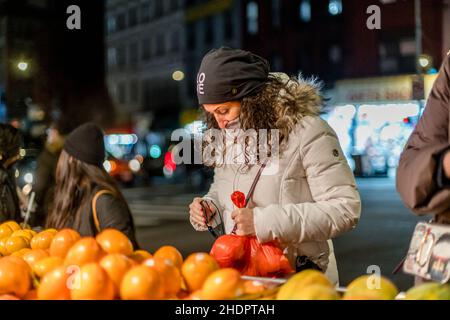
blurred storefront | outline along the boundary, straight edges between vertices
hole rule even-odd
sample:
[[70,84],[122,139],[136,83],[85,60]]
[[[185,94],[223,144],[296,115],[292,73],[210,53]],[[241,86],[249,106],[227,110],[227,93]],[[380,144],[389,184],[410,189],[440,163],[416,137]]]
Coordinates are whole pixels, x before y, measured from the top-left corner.
[[341,145],[350,164],[357,176],[394,176],[400,155],[407,140],[423,112],[425,104],[437,74],[420,76],[412,75],[405,75],[358,79],[349,79],[337,81],[333,90],[328,112],[323,116],[335,130],[340,140]]

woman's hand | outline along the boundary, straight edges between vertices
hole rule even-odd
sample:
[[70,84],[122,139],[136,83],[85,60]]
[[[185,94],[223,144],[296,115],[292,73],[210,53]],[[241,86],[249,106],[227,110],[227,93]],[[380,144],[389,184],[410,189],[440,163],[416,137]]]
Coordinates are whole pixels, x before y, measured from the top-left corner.
[[235,231],[237,235],[242,236],[250,236],[255,235],[256,231],[255,232],[254,220],[253,209],[243,208],[242,209],[238,209],[232,212],[231,218],[234,220],[236,226],[236,230]]
[[[214,215],[216,210],[215,206],[211,205],[210,205],[209,201],[196,197],[198,198],[194,198],[193,202],[189,205],[190,210],[189,212],[192,220],[196,223],[202,227],[206,228],[207,226],[207,220],[209,221]],[[200,205],[201,201],[205,201],[204,202],[209,209],[206,213],[206,220],[205,218],[205,214],[201,204]]]

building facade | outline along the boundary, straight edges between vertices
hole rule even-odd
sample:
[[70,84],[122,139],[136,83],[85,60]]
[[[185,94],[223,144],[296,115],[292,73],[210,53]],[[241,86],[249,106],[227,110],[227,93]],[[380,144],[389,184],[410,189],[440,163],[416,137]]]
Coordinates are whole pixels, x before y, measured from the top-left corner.
[[106,22],[107,34],[106,39],[107,81],[109,91],[114,100],[117,111],[123,121],[133,121],[133,116],[145,114],[154,118],[153,122],[156,127],[175,126],[178,120],[178,114],[183,110],[196,108],[195,81],[196,71],[204,54],[212,48],[224,45],[239,47],[239,17],[238,8],[233,0],[194,1],[184,0],[137,0],[133,1],[111,0],[106,3]]
[[159,1],[142,0],[130,1],[113,0],[106,3],[106,25],[107,31],[106,44],[107,82],[110,94],[113,98],[119,118],[125,119],[140,113],[151,112],[160,119],[166,115],[175,114],[179,111],[182,101],[180,81],[176,81],[173,76],[176,71],[183,71],[184,33],[185,35],[183,0]]

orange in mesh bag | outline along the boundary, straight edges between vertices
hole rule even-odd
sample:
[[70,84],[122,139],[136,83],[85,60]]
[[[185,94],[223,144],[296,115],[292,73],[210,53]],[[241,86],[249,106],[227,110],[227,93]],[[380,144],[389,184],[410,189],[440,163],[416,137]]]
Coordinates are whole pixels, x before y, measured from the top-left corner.
[[[218,262],[221,268],[231,267],[240,271],[242,275],[265,277],[281,277],[294,271],[281,249],[276,244],[272,242],[261,244],[255,236],[240,236],[231,234],[219,237],[215,242],[210,253]],[[243,193],[239,191],[234,191],[231,197],[232,201],[239,208],[244,208],[247,202]]]

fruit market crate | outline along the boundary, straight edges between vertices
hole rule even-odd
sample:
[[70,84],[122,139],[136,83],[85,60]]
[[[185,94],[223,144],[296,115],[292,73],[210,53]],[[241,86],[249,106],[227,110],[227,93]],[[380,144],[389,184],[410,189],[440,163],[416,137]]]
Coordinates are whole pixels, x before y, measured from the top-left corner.
[[[275,299],[278,292],[281,286],[288,281],[288,278],[273,278],[259,277],[245,276],[241,276],[242,279],[248,281],[253,281],[258,282],[263,284],[266,288],[265,290],[257,293],[251,294],[246,294],[238,299],[245,300],[258,300]],[[337,286],[335,289],[342,296],[346,291],[346,287]]]

